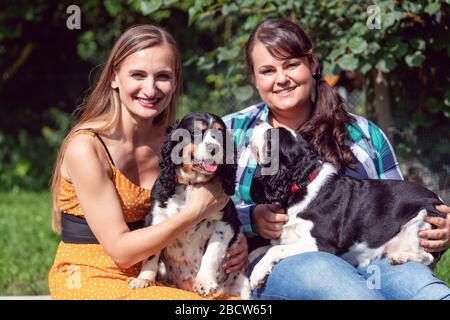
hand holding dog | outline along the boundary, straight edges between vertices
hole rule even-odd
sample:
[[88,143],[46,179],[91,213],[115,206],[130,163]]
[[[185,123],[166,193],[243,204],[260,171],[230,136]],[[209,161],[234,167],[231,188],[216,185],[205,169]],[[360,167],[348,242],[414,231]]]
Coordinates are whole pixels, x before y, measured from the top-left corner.
[[230,199],[230,197],[224,193],[223,189],[222,184],[218,178],[215,178],[209,182],[205,184],[198,184],[194,186],[188,197],[186,211],[193,215],[195,220],[201,220],[205,218],[214,213],[216,213],[224,208],[224,207]]
[[240,270],[243,271],[245,269],[248,257],[248,245],[247,240],[244,234],[240,233],[237,243],[233,246],[227,250],[227,255],[224,262],[224,268],[226,268],[226,272],[227,274],[235,272]]
[[437,217],[426,216],[424,220],[429,223],[437,227],[436,229],[426,230],[419,232],[419,236],[428,240],[421,240],[421,245],[426,251],[431,252],[438,252],[443,251],[450,248],[450,207],[444,205],[440,205],[435,208],[440,211],[446,215],[446,219]]
[[260,204],[255,207],[254,214],[254,219],[256,227],[260,236],[266,239],[272,240],[277,239],[281,236],[281,231],[284,224],[288,221],[288,217],[283,208],[276,204]]

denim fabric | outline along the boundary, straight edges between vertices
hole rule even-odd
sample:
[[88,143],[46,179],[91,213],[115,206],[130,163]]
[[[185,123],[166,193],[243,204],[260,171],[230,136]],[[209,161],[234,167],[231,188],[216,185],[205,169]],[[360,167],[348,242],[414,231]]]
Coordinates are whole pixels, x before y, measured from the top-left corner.
[[[411,262],[400,265],[390,265],[385,259],[375,261],[365,267],[356,268],[337,256],[322,252],[310,252],[288,257],[276,264],[262,287],[252,291],[252,299],[315,300],[406,300],[414,299],[421,300],[436,300],[441,299],[450,300],[450,290],[445,283],[435,277],[430,269],[421,263]],[[248,276],[258,261],[263,257],[261,256],[252,263],[247,270]]]

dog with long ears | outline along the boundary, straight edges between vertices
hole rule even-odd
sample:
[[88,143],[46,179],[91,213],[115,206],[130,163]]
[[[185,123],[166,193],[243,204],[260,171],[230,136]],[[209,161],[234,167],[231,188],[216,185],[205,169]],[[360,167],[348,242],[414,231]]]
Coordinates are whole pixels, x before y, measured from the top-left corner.
[[[234,145],[223,121],[216,115],[198,112],[189,114],[169,128],[161,151],[160,174],[151,192],[151,210],[146,220],[146,226],[160,223],[169,217],[176,214],[185,207],[190,192],[195,184],[206,183],[217,176],[222,183],[224,191],[227,195],[234,195],[237,164]],[[228,248],[237,242],[241,227],[234,204],[231,199],[222,210],[204,219],[193,228],[185,232],[158,254],[145,261],[139,277],[130,282],[131,288],[140,288],[155,284],[156,279],[183,289],[195,292],[204,296],[218,292],[240,296],[245,299],[250,299],[249,281],[241,272],[226,274],[222,263]]]
[[[270,248],[262,248],[250,256],[260,255],[267,250],[264,256],[253,269],[249,284],[254,288],[262,284],[276,263],[286,257],[306,252],[317,251],[325,251],[339,256],[355,266],[364,266],[376,259],[384,257],[392,264],[400,264],[409,261],[417,261],[429,266],[434,260],[436,254],[427,253],[420,245],[419,231],[432,228],[423,219],[425,215],[444,216],[434,207],[442,203],[441,199],[434,193],[418,185],[404,181],[392,180],[360,180],[339,174],[331,163],[321,161],[319,157],[302,137],[293,131],[285,128],[272,128],[268,123],[263,123],[254,128],[251,141],[251,147],[261,169],[255,176],[252,182],[250,195],[256,204],[275,203],[282,205],[290,219],[283,227],[281,237],[276,240],[272,240]],[[268,169],[268,163],[276,162],[278,169],[263,175],[263,169]],[[275,146],[280,150],[276,154]]]

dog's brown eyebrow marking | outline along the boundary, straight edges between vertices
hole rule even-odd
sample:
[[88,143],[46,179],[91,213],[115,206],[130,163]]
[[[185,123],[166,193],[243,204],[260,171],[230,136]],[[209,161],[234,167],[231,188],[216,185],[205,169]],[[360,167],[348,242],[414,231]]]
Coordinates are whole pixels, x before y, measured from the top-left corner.
[[[196,124],[195,128],[197,129],[204,130],[208,128],[208,124],[204,121],[202,120],[198,120],[196,121],[195,122],[195,126]],[[198,124],[200,125],[197,125]]]
[[216,122],[214,122],[211,126],[211,128],[220,130],[221,128],[222,130],[222,127],[220,123]]

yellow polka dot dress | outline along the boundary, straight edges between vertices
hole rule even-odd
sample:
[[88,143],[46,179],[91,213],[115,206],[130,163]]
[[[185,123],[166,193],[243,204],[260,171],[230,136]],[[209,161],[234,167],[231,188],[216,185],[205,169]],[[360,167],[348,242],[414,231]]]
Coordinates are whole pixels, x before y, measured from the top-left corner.
[[[130,289],[127,283],[139,274],[141,263],[126,269],[118,267],[99,244],[81,244],[65,243],[61,241],[58,247],[53,265],[49,273],[49,287],[52,299],[178,299],[204,299],[194,293],[160,284],[142,289]],[[143,220],[150,207],[150,190],[145,189],[133,183],[125,176],[111,163],[113,174],[112,178],[120,199],[125,221],[129,223]],[[73,185],[62,177],[60,191],[60,208],[62,213],[78,216],[83,216]],[[218,293],[213,298],[223,299],[228,297]],[[83,131],[84,134],[96,135],[90,131]]]

